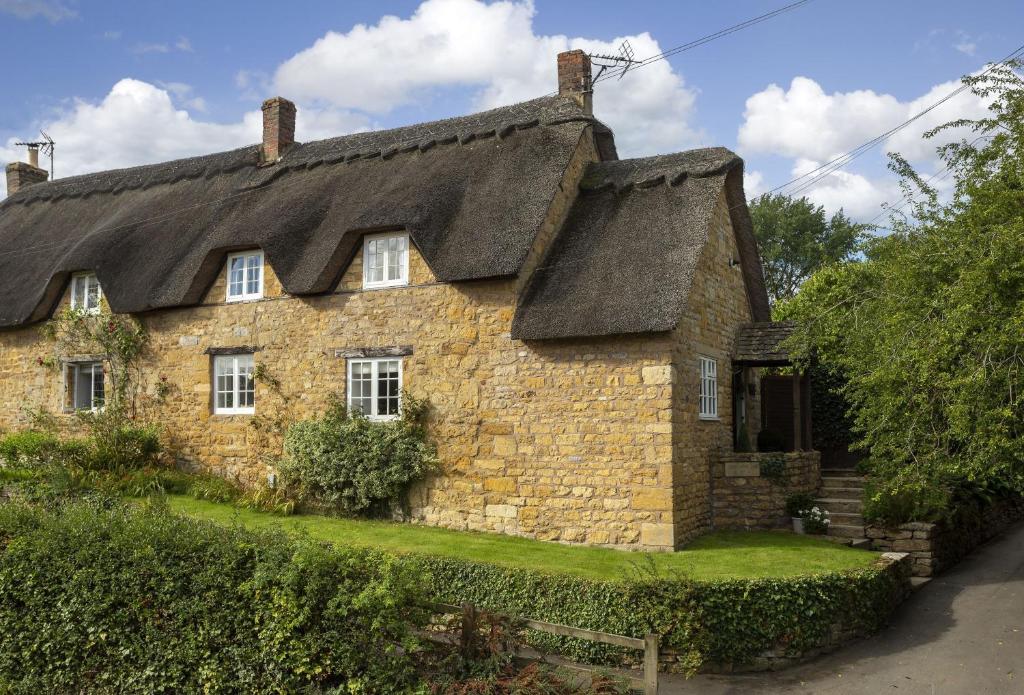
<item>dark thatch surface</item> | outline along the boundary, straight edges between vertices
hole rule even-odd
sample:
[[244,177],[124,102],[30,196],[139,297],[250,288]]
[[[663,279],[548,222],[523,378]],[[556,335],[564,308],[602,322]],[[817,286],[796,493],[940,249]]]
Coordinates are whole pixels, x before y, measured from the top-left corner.
[[712,213],[724,186],[735,227],[745,282],[755,319],[768,319],[768,304],[755,243],[742,193],[742,162],[734,153],[720,147],[641,159],[591,164],[581,185],[581,194],[570,212],[566,224],[547,257],[531,279],[513,322],[513,337],[524,339],[563,338],[672,330],[685,310],[696,267],[708,236]]
[[789,364],[790,356],[783,344],[793,333],[796,327],[795,323],[790,321],[781,321],[773,322],[769,321],[750,324],[740,329],[735,342],[733,362],[764,366]]
[[95,270],[114,312],[136,312],[197,303],[214,279],[230,250],[260,246],[288,293],[302,295],[329,291],[354,252],[363,231],[404,226],[440,281],[452,281],[516,275],[522,264],[584,128],[595,127],[604,157],[615,157],[609,130],[585,114],[572,98],[548,97],[473,115],[380,132],[363,133],[294,146],[277,165],[258,166],[258,146],[178,161],[69,178],[25,188],[0,204],[0,327],[11,327],[47,318],[75,270]]

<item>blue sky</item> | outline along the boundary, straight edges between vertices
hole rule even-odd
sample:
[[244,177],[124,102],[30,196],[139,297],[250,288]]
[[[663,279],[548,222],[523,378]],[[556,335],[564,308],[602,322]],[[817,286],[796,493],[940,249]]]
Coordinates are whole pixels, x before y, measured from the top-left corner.
[[[0,27],[9,61],[16,57],[18,68],[4,72],[5,102],[0,118],[0,159],[23,156],[12,142],[45,128],[58,140],[58,176],[231,148],[258,140],[259,101],[276,93],[294,99],[300,106],[299,140],[453,115],[536,96],[554,90],[554,57],[559,50],[611,51],[627,37],[641,59],[781,6],[785,0],[734,3],[561,1],[483,3],[476,0],[427,0],[423,2],[207,2],[0,0]],[[1008,54],[1024,41],[1011,30],[1024,25],[1024,3],[1007,1],[961,2],[815,0],[786,14],[597,87],[594,111],[615,129],[622,156],[636,156],[709,145],[730,146],[746,159],[750,194],[768,189],[890,128],[954,88],[956,78]],[[955,117],[981,114],[985,105],[965,94],[805,194],[832,209],[842,206],[860,219],[873,219],[882,201],[898,199],[894,181],[885,170],[885,149],[900,149],[928,174],[940,166],[918,136],[924,128]]]

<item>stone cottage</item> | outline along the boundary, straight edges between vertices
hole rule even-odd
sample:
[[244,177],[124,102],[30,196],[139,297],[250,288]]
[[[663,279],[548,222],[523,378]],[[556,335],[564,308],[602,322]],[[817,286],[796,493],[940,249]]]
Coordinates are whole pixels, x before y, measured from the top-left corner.
[[[266,479],[281,442],[271,423],[318,413],[334,394],[374,419],[396,416],[403,390],[428,399],[443,472],[415,490],[410,501],[414,520],[452,528],[489,530],[543,539],[632,548],[673,549],[715,525],[770,525],[780,513],[748,458],[731,459],[737,441],[754,441],[762,420],[758,370],[771,345],[735,360],[737,345],[752,346],[768,320],[768,302],[743,192],[741,159],[722,147],[621,161],[611,131],[592,115],[590,59],[581,50],[558,55],[558,94],[463,117],[306,143],[295,141],[295,105],[279,96],[264,103],[263,143],[234,151],[47,182],[36,161],[7,165],[8,196],[0,208],[0,428],[26,426],[26,408],[48,410],[61,417],[103,402],[104,365],[91,355],[55,355],[36,326],[65,306],[135,315],[151,336],[142,377],[145,414],[161,423],[178,461],[252,483]],[[809,488],[818,469],[813,454],[788,454],[787,470]],[[714,504],[716,489],[727,492],[728,510]],[[257,368],[272,376],[273,387],[252,377]]]

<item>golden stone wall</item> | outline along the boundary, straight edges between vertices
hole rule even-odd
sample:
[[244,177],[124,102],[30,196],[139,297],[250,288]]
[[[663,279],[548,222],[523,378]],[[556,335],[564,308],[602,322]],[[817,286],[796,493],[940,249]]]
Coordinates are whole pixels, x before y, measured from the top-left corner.
[[[719,196],[709,229],[708,238],[695,273],[689,301],[680,324],[675,331],[673,362],[677,371],[673,401],[673,476],[674,544],[679,547],[712,527],[712,486],[711,471],[714,452],[733,450],[732,418],[733,406],[731,353],[738,326],[751,321],[751,312],[740,266],[730,266],[730,260],[740,259],[724,190]],[[711,357],[717,361],[718,389],[718,420],[703,420],[698,417],[699,356]],[[748,417],[757,412],[755,403],[748,399]]]
[[[250,302],[226,303],[223,269],[200,306],[156,311],[140,316],[151,337],[143,377],[142,413],[163,426],[167,443],[181,464],[213,471],[246,484],[262,483],[280,452],[281,432],[288,422],[322,412],[332,395],[345,396],[346,362],[338,353],[359,348],[412,346],[412,354],[403,358],[403,387],[432,404],[431,430],[444,472],[415,488],[410,499],[413,521],[452,528],[493,531],[556,541],[645,549],[673,549],[711,526],[710,450],[731,446],[729,354],[737,325],[750,319],[741,272],[727,263],[738,256],[723,196],[682,322],[675,332],[610,338],[522,342],[509,337],[522,279],[438,283],[418,252],[410,251],[410,285],[363,291],[361,253],[357,253],[332,293],[310,297],[286,296],[270,265],[265,266],[265,297]],[[63,402],[63,376],[38,362],[54,349],[31,327],[0,333],[0,428],[24,427],[29,421],[24,407],[59,411]],[[272,379],[256,383],[256,415],[214,415],[211,407],[212,349],[253,346],[256,360]],[[524,273],[539,265],[552,230],[561,223],[587,162],[596,156],[588,133],[570,165]],[[697,354],[718,358],[720,422],[700,422],[697,417]],[[172,387],[163,402],[155,394],[162,378]]]

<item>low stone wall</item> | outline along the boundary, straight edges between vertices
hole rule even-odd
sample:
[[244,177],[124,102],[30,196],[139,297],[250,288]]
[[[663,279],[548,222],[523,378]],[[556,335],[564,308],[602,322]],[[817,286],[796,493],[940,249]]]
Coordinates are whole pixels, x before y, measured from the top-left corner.
[[931,523],[916,522],[903,524],[895,527],[868,526],[865,533],[876,550],[906,552],[910,554],[913,576],[924,577],[932,576],[955,564],[981,544],[999,534],[1015,522],[1024,519],[1024,499],[999,501],[985,508],[970,507],[960,510],[951,522]]
[[[821,484],[820,453],[815,451],[779,453],[720,453],[712,463],[712,504],[714,528],[740,530],[780,528],[790,525],[790,521],[785,512],[786,496],[799,492],[816,493]],[[770,462],[781,456],[784,460],[784,469],[780,478],[773,479],[764,475],[771,466]]]

